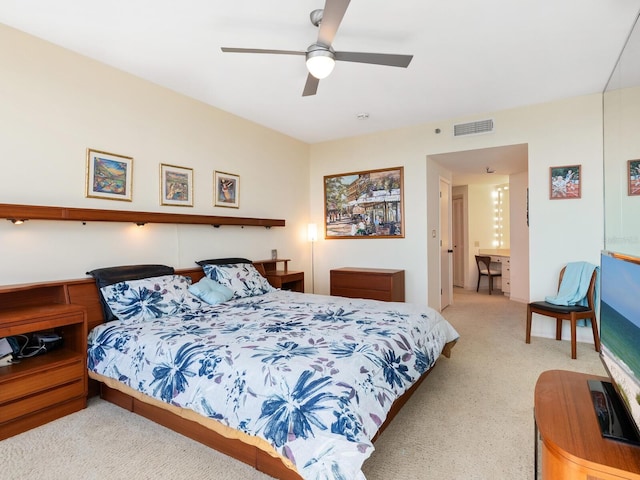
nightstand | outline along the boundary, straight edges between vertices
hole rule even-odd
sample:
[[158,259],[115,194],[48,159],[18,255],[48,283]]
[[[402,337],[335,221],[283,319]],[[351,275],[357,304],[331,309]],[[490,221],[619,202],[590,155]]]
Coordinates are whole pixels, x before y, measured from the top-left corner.
[[0,288],[0,337],[4,337],[41,332],[53,331],[62,336],[64,344],[57,349],[34,357],[21,359],[19,363],[0,367],[0,440],[10,437],[86,407],[87,391],[87,319],[85,307],[73,304],[49,303],[50,299],[64,294],[62,286],[23,289],[19,286],[14,288]]
[[[266,278],[273,287],[288,290],[304,293],[304,272],[300,271],[288,271],[288,265],[289,259],[275,259],[273,260],[259,260],[252,263],[262,265],[264,269]],[[283,263],[283,269],[278,269],[278,263]]]

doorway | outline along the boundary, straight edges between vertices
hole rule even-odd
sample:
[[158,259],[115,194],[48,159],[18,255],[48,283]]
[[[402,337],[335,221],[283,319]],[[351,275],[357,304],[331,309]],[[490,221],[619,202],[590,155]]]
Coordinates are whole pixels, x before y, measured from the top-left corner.
[[464,257],[464,253],[466,249],[465,238],[465,227],[466,223],[464,219],[464,198],[460,195],[455,195],[452,201],[452,238],[453,260],[453,286],[464,288],[465,274]]
[[440,234],[440,238],[439,242],[440,248],[440,272],[441,276],[440,281],[441,288],[440,295],[440,309],[441,311],[451,304],[453,291],[452,276],[452,259],[453,250],[451,247],[451,232],[450,213],[451,185],[449,181],[441,177],[439,182],[440,186],[439,192],[440,202],[439,228]]
[[[516,223],[517,235],[511,235],[511,272],[518,266],[518,276],[511,281],[512,298],[519,279],[522,298],[528,298],[528,226],[519,220],[526,217],[525,201],[520,202],[519,196],[525,197],[527,188],[528,144],[513,145],[431,155],[427,156],[428,164],[432,163],[431,171],[440,171],[440,178],[449,178],[452,186],[449,201],[448,214],[440,208],[432,213],[442,217],[448,216],[451,229],[446,232],[441,228],[439,240],[452,241],[452,269],[442,258],[442,249],[439,243],[429,244],[432,249],[428,255],[433,260],[440,260],[429,265],[429,278],[440,282],[438,293],[448,290],[453,293],[453,285],[469,288],[475,287],[477,272],[474,258],[478,250],[494,250],[494,219],[491,213],[493,207],[488,207],[485,212],[478,212],[478,196],[483,190],[488,191],[495,185],[508,184],[515,178],[517,191],[512,192],[512,200],[516,197],[517,209],[511,211],[518,222],[512,222],[511,228]],[[431,298],[435,300],[435,288],[429,287]],[[462,222],[453,222],[453,216],[462,217]],[[431,201],[436,201],[435,196],[430,195]],[[440,225],[439,219],[433,224]],[[456,223],[462,226],[456,228]]]

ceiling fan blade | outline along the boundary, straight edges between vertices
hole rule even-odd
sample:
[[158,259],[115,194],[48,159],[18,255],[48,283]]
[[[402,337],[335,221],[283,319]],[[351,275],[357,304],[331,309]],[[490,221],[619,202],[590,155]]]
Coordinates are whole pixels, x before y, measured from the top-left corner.
[[327,46],[331,46],[340,24],[350,3],[350,0],[326,0],[325,6],[323,11],[322,20],[319,27],[318,38],[317,43]]
[[308,74],[302,96],[309,96],[314,95],[316,94],[319,83],[319,79],[310,74]]
[[361,63],[374,64],[388,66],[402,67],[406,68],[412,60],[413,55],[384,54],[378,53],[352,52],[335,52],[335,59],[338,61],[343,61]]
[[304,55],[307,53],[303,51],[280,50],[262,49],[236,48],[221,47],[222,52],[229,53],[247,53],[270,54],[295,55]]

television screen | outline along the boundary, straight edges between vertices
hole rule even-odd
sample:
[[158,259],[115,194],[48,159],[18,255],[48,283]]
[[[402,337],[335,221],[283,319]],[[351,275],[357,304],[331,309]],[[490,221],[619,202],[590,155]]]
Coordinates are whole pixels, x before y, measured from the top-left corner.
[[601,256],[600,329],[601,341],[601,359],[610,376],[614,387],[633,423],[630,427],[637,433],[640,425],[640,259],[611,252],[603,252]]

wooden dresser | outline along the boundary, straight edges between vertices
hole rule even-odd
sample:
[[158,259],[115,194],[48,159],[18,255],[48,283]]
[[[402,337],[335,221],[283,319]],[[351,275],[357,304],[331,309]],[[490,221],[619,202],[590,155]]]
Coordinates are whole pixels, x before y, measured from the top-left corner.
[[575,372],[554,370],[544,372],[540,375],[535,388],[536,462],[540,474],[535,477],[541,480],[640,480],[640,447],[608,439],[602,437],[588,385],[588,380],[608,380],[607,378]]
[[330,270],[330,295],[335,296],[340,296],[352,298],[361,298],[388,301],[405,302],[404,270],[367,268],[359,268],[345,267]]

